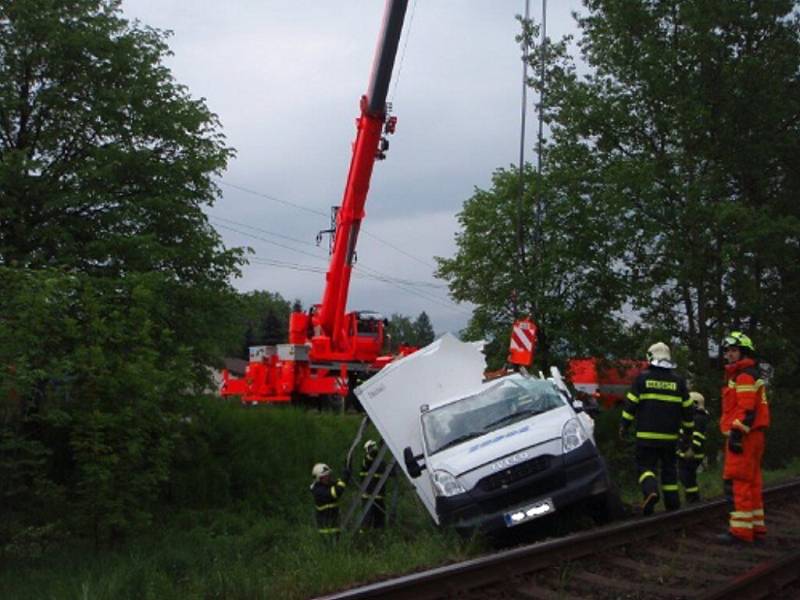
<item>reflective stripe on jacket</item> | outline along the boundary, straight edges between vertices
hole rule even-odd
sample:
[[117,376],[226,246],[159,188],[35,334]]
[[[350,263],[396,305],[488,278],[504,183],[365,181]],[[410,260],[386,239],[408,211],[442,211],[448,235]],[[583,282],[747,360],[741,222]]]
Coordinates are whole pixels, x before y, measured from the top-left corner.
[[651,366],[637,377],[627,395],[622,414],[624,428],[635,422],[637,443],[649,446],[658,446],[675,443],[679,436],[679,431],[683,428],[686,436],[690,435],[694,427],[693,407],[685,380],[671,369]]
[[337,480],[334,484],[317,481],[311,485],[310,490],[314,500],[317,526],[320,533],[337,533],[339,530],[339,507],[340,493],[347,486],[343,481]]
[[[376,488],[380,479],[386,470],[387,466],[382,460],[378,465],[371,479],[367,485],[365,492],[367,492],[361,496],[365,499],[371,496]],[[368,475],[373,463],[377,457],[377,450],[371,454],[365,454],[361,465],[361,469],[359,474],[362,480]],[[377,499],[383,498],[382,494],[378,494],[374,496]]]
[[[693,454],[693,458],[697,460],[702,460],[705,456],[705,447],[707,426],[710,419],[710,415],[708,411],[703,408],[695,408],[694,417],[694,429],[691,436],[691,449]],[[677,456],[682,457],[683,453],[679,451]],[[683,428],[679,434],[683,435]]]
[[746,358],[725,366],[727,383],[722,390],[722,412],[720,420],[720,428],[723,434],[728,435],[733,428],[740,429],[744,434],[753,429],[764,429],[770,426],[770,414],[767,399],[765,382],[761,379],[755,361],[750,358]]

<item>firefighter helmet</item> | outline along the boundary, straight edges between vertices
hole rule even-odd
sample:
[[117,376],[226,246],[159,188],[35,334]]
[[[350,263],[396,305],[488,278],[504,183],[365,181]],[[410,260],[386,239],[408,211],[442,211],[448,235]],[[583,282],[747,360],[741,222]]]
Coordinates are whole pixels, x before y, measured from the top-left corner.
[[671,360],[671,353],[669,348],[664,342],[657,342],[648,348],[647,353],[647,359],[650,364],[654,366],[666,368],[674,368],[674,365]]
[[330,467],[326,464],[322,463],[316,463],[312,469],[312,475],[317,482],[326,476],[330,475],[332,471]]
[[377,450],[377,442],[371,439],[368,439],[365,443],[363,447],[366,454],[371,454]]
[[724,338],[722,346],[723,350],[727,349],[729,347],[738,347],[743,350],[755,353],[755,348],[753,343],[749,337],[741,332],[737,331],[733,331]]
[[692,391],[690,394],[690,398],[696,408],[704,409],[704,396],[698,392]]

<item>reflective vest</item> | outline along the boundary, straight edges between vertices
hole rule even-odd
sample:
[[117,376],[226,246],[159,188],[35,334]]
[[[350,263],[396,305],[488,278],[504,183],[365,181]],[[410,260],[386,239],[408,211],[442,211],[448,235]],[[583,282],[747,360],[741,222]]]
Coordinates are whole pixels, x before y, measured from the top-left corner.
[[727,382],[722,391],[722,414],[720,420],[720,428],[723,434],[728,435],[733,428],[740,429],[743,433],[747,433],[753,429],[765,429],[769,427],[770,421],[770,415],[765,383],[761,378],[755,361],[750,358],[745,358],[739,361],[725,366],[725,370]]
[[635,422],[637,443],[647,446],[662,446],[676,443],[682,428],[687,438],[694,428],[693,407],[685,380],[671,369],[652,366],[638,375],[626,397],[622,415],[624,428]]

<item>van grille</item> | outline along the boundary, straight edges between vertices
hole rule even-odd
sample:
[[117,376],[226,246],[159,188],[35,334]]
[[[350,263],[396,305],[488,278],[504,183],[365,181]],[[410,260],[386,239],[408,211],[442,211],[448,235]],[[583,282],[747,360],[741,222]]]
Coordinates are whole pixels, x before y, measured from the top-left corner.
[[517,465],[508,468],[483,478],[478,483],[476,487],[484,492],[490,492],[496,490],[530,476],[547,470],[550,466],[551,456],[543,455]]

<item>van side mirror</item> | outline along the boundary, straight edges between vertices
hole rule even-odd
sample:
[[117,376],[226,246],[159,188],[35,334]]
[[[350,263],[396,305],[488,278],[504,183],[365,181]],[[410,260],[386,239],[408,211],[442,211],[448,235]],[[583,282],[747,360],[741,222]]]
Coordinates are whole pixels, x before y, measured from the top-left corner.
[[403,456],[407,471],[410,476],[415,479],[421,475],[422,470],[426,468],[424,464],[420,465],[418,461],[424,456],[422,454],[415,456],[410,447],[406,447],[403,452]]

